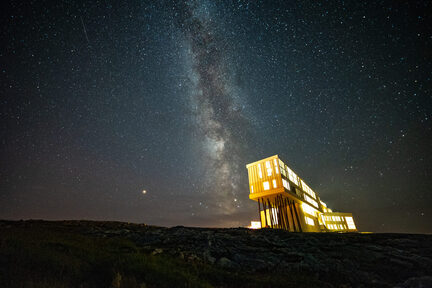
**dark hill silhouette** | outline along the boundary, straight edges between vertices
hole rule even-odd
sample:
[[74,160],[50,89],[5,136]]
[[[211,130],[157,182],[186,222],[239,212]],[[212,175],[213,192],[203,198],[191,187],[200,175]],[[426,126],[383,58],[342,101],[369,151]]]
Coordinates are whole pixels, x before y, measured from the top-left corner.
[[293,233],[274,229],[251,230],[243,228],[229,228],[223,229],[176,227],[168,228],[118,222],[68,221],[0,221],[0,287],[217,287],[432,287],[432,236],[419,234]]

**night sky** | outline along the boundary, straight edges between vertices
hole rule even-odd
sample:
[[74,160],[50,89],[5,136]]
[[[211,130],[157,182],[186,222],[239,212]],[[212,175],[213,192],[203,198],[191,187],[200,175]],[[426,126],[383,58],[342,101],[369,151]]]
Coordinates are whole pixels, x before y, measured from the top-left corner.
[[333,211],[352,212],[360,231],[432,233],[432,3],[427,1],[254,1],[105,1],[16,1],[1,4],[0,87],[0,219],[83,219],[128,221],[159,225],[238,227],[258,218],[257,204],[249,199],[246,164],[276,154],[315,190]]

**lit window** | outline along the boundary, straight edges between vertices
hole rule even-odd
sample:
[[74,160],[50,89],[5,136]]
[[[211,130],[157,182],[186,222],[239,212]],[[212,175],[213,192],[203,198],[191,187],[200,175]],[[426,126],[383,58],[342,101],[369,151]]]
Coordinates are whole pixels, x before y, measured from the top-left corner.
[[283,184],[283,188],[284,187],[288,190],[290,190],[290,187],[288,181],[287,181],[284,179],[282,179]]
[[270,176],[272,175],[272,168],[267,168],[267,175]]
[[307,201],[317,208],[318,208],[318,203],[313,199],[306,194],[304,193],[303,195],[305,200]]
[[287,166],[286,167],[288,172],[288,176],[289,180],[293,182],[294,184],[298,186],[299,182],[298,184],[298,178],[296,174]]
[[313,219],[309,217],[305,216],[305,221],[307,225],[309,225],[314,226],[315,224]]
[[254,193],[253,186],[252,184],[251,187],[251,193]]
[[303,191],[304,191],[314,198],[316,198],[316,195],[314,191],[312,191],[312,190],[302,179],[301,181],[302,187]]
[[276,188],[277,186],[276,180],[274,178],[273,180],[273,188]]
[[356,226],[355,225],[352,217],[345,217],[348,227],[348,229],[356,229]]
[[262,173],[261,166],[262,165],[258,164],[259,174],[259,178],[262,178]]
[[264,191],[265,190],[269,190],[270,189],[269,182],[267,181],[265,182],[263,182]]
[[270,161],[266,161],[266,168],[271,168]]
[[260,229],[261,227],[261,222],[259,221],[251,221],[251,225],[248,227],[251,229]]
[[285,167],[284,163],[279,159],[279,164],[281,173],[285,176],[287,176],[286,174]]
[[334,216],[332,216],[332,220],[335,221],[336,221],[336,217]]
[[277,159],[274,159],[275,173],[278,174],[279,173]]
[[308,214],[312,216],[315,216],[316,214],[316,210],[309,205],[305,203],[302,203],[302,208],[303,212]]

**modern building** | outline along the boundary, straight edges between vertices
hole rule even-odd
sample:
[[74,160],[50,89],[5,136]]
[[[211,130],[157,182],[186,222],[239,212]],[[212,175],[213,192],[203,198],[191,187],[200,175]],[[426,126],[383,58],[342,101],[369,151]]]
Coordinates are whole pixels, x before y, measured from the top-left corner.
[[338,231],[350,232],[357,231],[352,214],[348,213],[334,212],[320,199],[319,195],[315,192],[292,170],[279,159],[278,154],[255,162],[247,165],[250,191],[249,198],[257,202],[260,221],[251,223],[252,228],[268,227],[300,232],[315,232]]

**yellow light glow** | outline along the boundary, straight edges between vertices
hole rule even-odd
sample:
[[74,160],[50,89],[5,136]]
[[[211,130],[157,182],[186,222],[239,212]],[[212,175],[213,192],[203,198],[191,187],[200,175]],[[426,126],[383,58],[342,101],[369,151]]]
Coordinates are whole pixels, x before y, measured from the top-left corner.
[[274,159],[275,173],[278,174],[279,174],[278,166],[277,159]]
[[287,166],[286,166],[288,173],[289,180],[293,182],[294,184],[298,186],[299,185],[298,180],[298,178],[296,174]]
[[315,209],[306,203],[303,202],[301,207],[302,207],[303,212],[310,215],[315,217],[317,212],[316,211]]
[[302,187],[303,191],[304,191],[314,198],[316,199],[316,195],[314,191],[302,180],[301,181]]
[[305,216],[305,221],[307,225],[314,226],[315,224],[313,219],[309,217]]
[[290,185],[289,184],[287,180],[286,182],[286,180],[282,178],[283,186],[284,187],[288,190],[290,190]]
[[318,203],[313,199],[306,194],[304,193],[303,195],[306,201],[307,201],[317,208],[318,208]]
[[272,170],[273,169],[269,168],[267,170],[267,176],[271,176],[272,174]]
[[[322,202],[319,194],[315,192],[292,170],[281,161],[278,155],[274,155],[246,165],[249,175],[250,199],[259,202],[259,207],[260,221],[251,221],[250,229],[257,229],[261,227],[268,227],[280,229],[309,232],[338,232],[343,231],[350,232],[357,231],[352,214],[343,212],[333,213],[326,203]],[[291,223],[294,226],[292,230]]]
[[348,227],[348,229],[353,230],[357,229],[356,228],[356,226],[355,225],[352,217],[345,217]]

